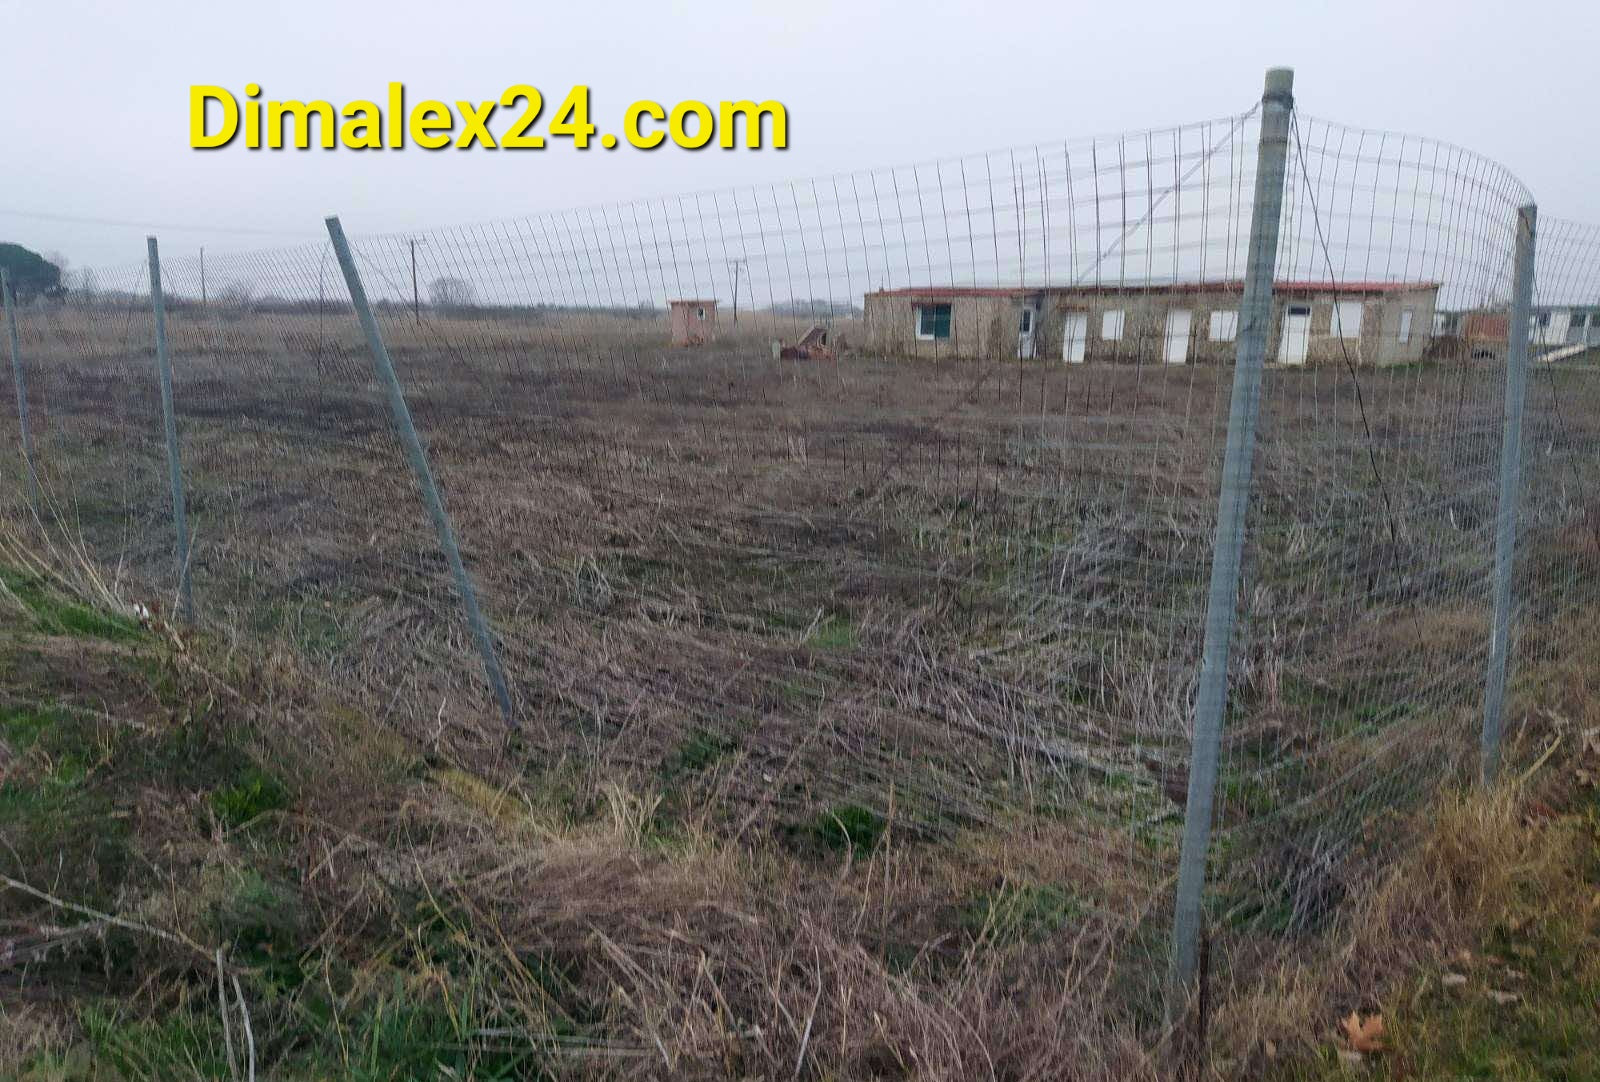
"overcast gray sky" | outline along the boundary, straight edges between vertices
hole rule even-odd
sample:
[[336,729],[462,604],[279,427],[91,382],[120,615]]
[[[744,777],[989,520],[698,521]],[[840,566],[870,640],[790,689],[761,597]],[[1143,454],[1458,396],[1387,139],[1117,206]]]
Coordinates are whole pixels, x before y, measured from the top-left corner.
[[[138,262],[148,222],[168,249],[248,249],[322,237],[321,216],[338,211],[351,231],[399,230],[512,216],[577,205],[924,160],[1015,144],[1205,119],[1241,111],[1258,97],[1265,67],[1294,66],[1300,108],[1331,120],[1418,133],[1460,144],[1507,164],[1537,195],[1543,213],[1600,222],[1600,140],[1593,137],[1593,104],[1600,96],[1600,5],[1591,0],[1521,2],[1363,0],[1317,3],[1211,0],[963,5],[792,0],[784,3],[524,2],[110,3],[0,0],[0,100],[4,100],[0,238],[63,254],[76,266]],[[192,151],[188,145],[188,86],[262,84],[265,98],[382,99],[389,80],[406,82],[409,100],[496,97],[509,83],[533,83],[553,106],[574,83],[589,83],[599,130],[615,130],[631,100],[777,98],[790,110],[790,147],[785,151],[585,150],[558,143],[539,153],[390,151]],[[129,226],[67,222],[28,214],[120,220]]]

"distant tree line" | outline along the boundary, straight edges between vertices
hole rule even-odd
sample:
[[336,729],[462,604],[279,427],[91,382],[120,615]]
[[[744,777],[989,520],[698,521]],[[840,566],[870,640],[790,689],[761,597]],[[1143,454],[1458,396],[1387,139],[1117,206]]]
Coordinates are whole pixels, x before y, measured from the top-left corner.
[[[654,304],[618,305],[507,304],[480,300],[472,283],[457,276],[435,278],[428,286],[428,309],[436,314],[490,318],[514,317],[533,320],[578,315],[641,319],[660,319],[664,310]],[[86,269],[67,275],[62,257],[48,258],[19,244],[0,242],[0,265],[7,270],[19,303],[39,298],[61,300],[70,296],[85,303],[121,305],[145,294],[100,290],[94,271]],[[204,307],[232,313],[309,314],[349,307],[344,297],[288,298],[258,295],[249,283],[226,280],[206,299],[167,292],[167,307],[179,311]],[[863,316],[863,309],[850,303],[812,298],[775,303],[765,310],[776,316],[813,320]],[[411,300],[385,299],[373,302],[380,311],[411,309]]]
[[15,296],[20,303],[25,303],[37,297],[60,298],[66,294],[62,281],[62,269],[58,264],[19,244],[0,241],[0,266],[6,269]]
[[[105,307],[123,307],[136,303],[148,303],[148,292],[101,288],[96,272],[86,268],[66,275],[63,257],[47,258],[19,244],[0,242],[0,265],[6,269],[19,303],[27,303],[39,298]],[[575,315],[606,316],[614,318],[654,319],[662,317],[663,310],[648,303],[625,306],[481,303],[471,283],[458,277],[442,277],[429,283],[428,311],[452,315],[533,320]],[[330,286],[330,296],[291,298],[259,294],[249,282],[230,280],[219,283],[206,299],[166,290],[166,308],[175,312],[206,310],[228,314],[255,314],[304,315],[349,309],[342,288]],[[383,312],[409,311],[413,303],[408,299],[378,299],[373,308]]]
[[773,314],[781,316],[815,319],[850,317],[858,317],[864,314],[862,309],[849,303],[813,298],[772,304],[767,310]]

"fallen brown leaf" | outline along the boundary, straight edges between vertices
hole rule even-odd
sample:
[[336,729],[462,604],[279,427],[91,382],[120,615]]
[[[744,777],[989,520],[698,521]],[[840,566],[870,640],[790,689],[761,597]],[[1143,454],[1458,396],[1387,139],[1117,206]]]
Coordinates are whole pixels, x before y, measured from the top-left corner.
[[1526,822],[1532,826],[1542,820],[1553,820],[1560,817],[1560,813],[1545,801],[1536,799],[1529,802],[1527,809]]
[[1385,1051],[1385,1023],[1381,1013],[1375,1013],[1364,1019],[1354,1010],[1341,1024],[1350,1049],[1359,1053],[1373,1053]]

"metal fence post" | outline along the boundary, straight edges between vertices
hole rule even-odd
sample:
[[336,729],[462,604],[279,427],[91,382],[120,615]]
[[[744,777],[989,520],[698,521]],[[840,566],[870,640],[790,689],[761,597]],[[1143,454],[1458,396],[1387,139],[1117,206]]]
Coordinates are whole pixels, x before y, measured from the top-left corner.
[[448,561],[469,625],[478,645],[487,678],[510,728],[519,727],[508,688],[487,624],[481,613],[472,583],[465,568],[450,519],[442,501],[423,446],[369,303],[342,226],[336,215],[325,219],[328,232],[369,346],[379,379],[387,395],[396,430],[422,491],[424,502]]
[[166,335],[165,312],[157,238],[151,235],[147,240],[148,261],[154,322],[154,332],[176,538],[175,551],[179,589],[178,600],[180,616],[187,621],[193,621],[194,615],[190,568],[190,546],[187,528],[183,480],[178,435],[173,404],[172,376]]
[[1228,698],[1228,673],[1232,633],[1234,627],[1264,359],[1273,311],[1273,280],[1283,201],[1289,126],[1293,105],[1293,71],[1276,67],[1266,73],[1247,269],[1242,302],[1204,635],[1168,977],[1167,1016],[1170,1024],[1180,1019],[1196,978],[1201,922],[1201,912],[1223,720]]
[[1485,690],[1481,748],[1483,783],[1492,785],[1498,775],[1509,642],[1515,551],[1521,482],[1522,428],[1527,376],[1537,217],[1536,205],[1530,204],[1518,208],[1516,227],[1513,292],[1509,321],[1493,589],[1493,622]]
[[20,357],[20,349],[15,310],[16,301],[8,270],[0,268],[0,296],[3,300],[9,336],[10,355],[17,405],[22,450],[27,477],[30,506],[35,519],[42,523],[39,487],[29,420],[25,376]]

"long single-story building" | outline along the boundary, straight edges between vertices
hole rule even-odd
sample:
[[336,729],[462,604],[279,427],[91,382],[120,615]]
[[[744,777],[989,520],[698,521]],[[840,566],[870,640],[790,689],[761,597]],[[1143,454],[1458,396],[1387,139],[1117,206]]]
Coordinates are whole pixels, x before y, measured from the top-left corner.
[[1535,347],[1600,347],[1600,305],[1548,305],[1534,307],[1530,332]]
[[[885,355],[1000,359],[1044,357],[1068,362],[1183,363],[1233,360],[1243,282],[1220,281],[1088,287],[928,287],[876,291],[865,296],[865,347]],[[1286,366],[1349,361],[1368,365],[1392,365],[1422,360],[1430,338],[1439,284],[1428,282],[1276,282],[1266,360]]]

